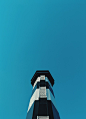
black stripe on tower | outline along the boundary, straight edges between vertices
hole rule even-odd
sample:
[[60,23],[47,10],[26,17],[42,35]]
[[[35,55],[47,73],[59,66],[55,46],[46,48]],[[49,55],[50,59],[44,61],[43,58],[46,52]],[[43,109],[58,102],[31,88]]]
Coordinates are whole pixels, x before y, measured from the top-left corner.
[[39,98],[39,103],[38,116],[48,116],[48,111],[47,102],[47,98]]
[[49,119],[60,119],[59,113],[58,112],[55,107],[51,101],[46,99],[46,98],[42,99],[39,99],[39,101],[37,100],[35,101],[30,110],[27,114],[27,115],[26,119],[37,119],[37,116],[49,116]]
[[41,76],[39,75],[45,75],[45,78],[46,76],[49,80],[52,86],[54,85],[54,80],[52,76],[48,70],[42,70],[40,71],[36,71],[33,77],[32,76],[31,82],[32,86],[33,86],[37,78]]
[[44,80],[39,81],[41,82],[37,82],[37,83],[32,91],[32,93],[31,98],[34,93],[36,89],[39,89],[39,87],[46,87],[46,89],[49,89],[53,95],[54,97],[55,98],[53,90],[50,85],[49,83]]

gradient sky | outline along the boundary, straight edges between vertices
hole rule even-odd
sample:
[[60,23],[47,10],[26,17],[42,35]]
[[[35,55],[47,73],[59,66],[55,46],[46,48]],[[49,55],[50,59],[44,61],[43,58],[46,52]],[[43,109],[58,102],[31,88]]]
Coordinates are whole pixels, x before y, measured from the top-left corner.
[[55,84],[53,88],[58,109],[61,119],[86,119],[86,0],[0,0],[0,119],[26,119],[26,116],[30,98],[31,94],[32,88],[30,81],[36,70],[49,70],[51,74],[55,80]]

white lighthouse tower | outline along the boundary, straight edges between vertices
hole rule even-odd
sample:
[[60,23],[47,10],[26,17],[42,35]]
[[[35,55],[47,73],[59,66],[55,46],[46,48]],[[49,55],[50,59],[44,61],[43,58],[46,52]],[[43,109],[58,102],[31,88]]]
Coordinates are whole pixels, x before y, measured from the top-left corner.
[[60,119],[59,113],[58,113],[55,101],[55,98],[54,93],[52,88],[54,84],[54,80],[49,71],[47,70],[39,70],[41,71],[36,71],[36,72],[31,80],[31,83],[33,87],[32,92],[31,98],[29,103],[28,112],[27,110],[27,115],[26,119]]

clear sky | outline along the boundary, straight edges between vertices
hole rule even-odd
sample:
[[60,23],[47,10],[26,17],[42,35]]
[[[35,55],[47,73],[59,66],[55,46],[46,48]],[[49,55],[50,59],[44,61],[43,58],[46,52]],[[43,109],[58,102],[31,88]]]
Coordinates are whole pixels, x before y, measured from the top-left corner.
[[0,119],[26,119],[26,116],[30,98],[31,94],[32,88],[30,81],[36,70],[49,70],[55,81],[55,84],[53,88],[58,109],[61,119],[86,119],[86,0],[0,0]]

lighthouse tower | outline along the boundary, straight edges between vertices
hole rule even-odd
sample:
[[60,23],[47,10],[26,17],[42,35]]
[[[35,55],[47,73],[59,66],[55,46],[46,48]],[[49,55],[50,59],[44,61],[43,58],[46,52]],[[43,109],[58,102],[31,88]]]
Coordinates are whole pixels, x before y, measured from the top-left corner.
[[58,114],[57,107],[55,101],[55,96],[52,88],[54,84],[54,80],[49,71],[48,70],[45,70],[41,71],[36,71],[36,72],[31,80],[31,83],[33,87],[31,96],[28,109],[26,119],[60,119],[59,112]]

